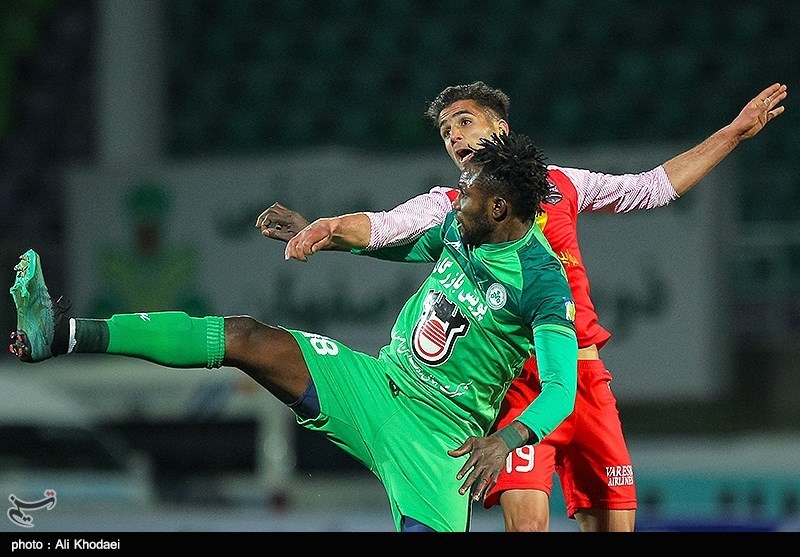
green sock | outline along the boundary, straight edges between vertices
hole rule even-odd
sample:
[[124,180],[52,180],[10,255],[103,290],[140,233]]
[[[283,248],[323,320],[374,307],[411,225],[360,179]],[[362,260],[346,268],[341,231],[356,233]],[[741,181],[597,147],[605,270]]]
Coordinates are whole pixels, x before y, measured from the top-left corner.
[[219,316],[191,317],[183,312],[171,311],[165,312],[126,314],[117,314],[106,320],[76,319],[75,346],[74,352],[102,352],[139,358],[170,367],[178,368],[221,367],[225,352],[224,318]]

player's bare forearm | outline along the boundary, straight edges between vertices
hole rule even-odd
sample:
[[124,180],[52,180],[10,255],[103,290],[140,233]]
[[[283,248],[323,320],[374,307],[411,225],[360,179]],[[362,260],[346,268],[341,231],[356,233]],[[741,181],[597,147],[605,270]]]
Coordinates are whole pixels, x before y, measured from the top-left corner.
[[[256,221],[256,227],[261,228],[261,232],[264,237],[274,239],[285,242],[288,242],[297,235],[311,223],[297,212],[286,207],[276,202],[259,215]],[[346,251],[355,246],[341,245],[337,243],[337,239],[335,237],[327,246],[317,248],[322,249],[338,251]]]
[[787,88],[785,84],[775,83],[765,89],[749,101],[733,121],[713,134],[700,144],[664,163],[663,167],[677,193],[681,196],[695,185],[729,154],[733,151],[740,142],[756,135],[765,127],[767,123],[784,112],[785,108],[781,104],[787,95]]
[[285,260],[294,259],[306,262],[309,256],[321,250],[328,249],[335,249],[346,250],[366,247],[369,241],[370,229],[369,217],[363,213],[355,213],[336,217],[318,219],[304,228],[288,241],[285,251]]

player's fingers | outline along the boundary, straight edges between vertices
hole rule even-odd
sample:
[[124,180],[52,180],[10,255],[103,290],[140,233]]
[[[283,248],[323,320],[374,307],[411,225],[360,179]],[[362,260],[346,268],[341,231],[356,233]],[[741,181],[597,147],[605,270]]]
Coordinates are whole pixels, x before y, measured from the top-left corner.
[[787,93],[787,89],[785,84],[775,83],[761,92],[754,100],[757,106],[764,107],[769,111],[784,99]]
[[780,83],[776,83],[772,86],[771,86],[769,94],[774,97],[781,95],[785,95],[787,88],[785,84]]
[[282,241],[287,241],[293,237],[292,233],[285,230],[286,229],[271,228],[263,227],[262,230],[262,235],[265,237],[274,239]]
[[476,479],[472,474],[469,474],[459,490],[460,495],[464,495],[470,492],[474,483]]
[[281,223],[281,222],[285,223],[287,218],[288,210],[278,202],[275,202],[271,205],[259,215],[256,221],[256,227],[264,226],[268,226],[274,222]]
[[288,254],[290,253],[285,253],[285,260],[295,259],[296,260],[302,262],[306,262],[307,260],[306,256],[301,253],[299,253],[295,252],[295,253]]
[[469,474],[459,490],[459,492],[462,496],[472,490],[472,496],[475,501],[481,499],[492,482],[491,474],[485,470],[485,468],[481,466],[475,466]]
[[775,83],[764,89],[758,96],[757,99],[763,99],[772,96],[780,90],[784,86],[779,83]]
[[784,84],[779,90],[775,92],[770,95],[772,99],[771,106],[773,110],[779,108],[779,104],[787,97],[788,93],[787,89]]
[[[453,457],[458,457],[462,456],[471,452],[473,448],[474,437],[470,436],[462,445],[455,449],[447,450],[448,454]],[[467,469],[466,465],[462,469],[463,472]]]
[[474,501],[479,501],[484,498],[486,494],[494,483],[492,477],[484,475],[475,483],[475,487],[473,491],[472,497]]
[[267,226],[271,223],[271,216],[277,207],[281,207],[278,203],[274,203],[261,213],[256,220],[256,227]]
[[299,245],[299,242],[297,241],[297,237],[290,240],[287,244],[285,251],[285,260],[296,259],[300,261],[303,261],[305,257],[303,254],[302,249]]
[[266,210],[259,215],[256,220],[255,226],[257,227],[268,226],[270,223],[268,216],[268,214],[269,210]]
[[310,243],[310,250],[309,254],[312,254],[318,251],[323,249],[328,246],[332,243],[332,236],[329,234],[327,234]]
[[475,457],[471,455],[463,465],[457,474],[456,479],[460,480],[465,477],[470,470],[474,468],[475,462]]

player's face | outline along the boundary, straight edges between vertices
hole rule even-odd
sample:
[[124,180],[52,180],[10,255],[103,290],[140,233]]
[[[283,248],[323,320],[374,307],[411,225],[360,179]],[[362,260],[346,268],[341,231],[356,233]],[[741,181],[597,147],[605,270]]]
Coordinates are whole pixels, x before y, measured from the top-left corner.
[[478,143],[481,138],[490,138],[492,134],[508,133],[508,126],[505,121],[494,118],[490,112],[483,108],[475,100],[458,100],[441,111],[439,117],[439,130],[446,149],[451,158],[460,169],[464,170],[472,155],[478,147]]
[[487,242],[493,230],[493,224],[489,216],[487,206],[487,197],[480,185],[480,173],[473,170],[464,170],[459,181],[459,195],[453,203],[454,210],[458,211],[455,218],[459,222],[462,239],[464,244],[471,247],[477,247]]

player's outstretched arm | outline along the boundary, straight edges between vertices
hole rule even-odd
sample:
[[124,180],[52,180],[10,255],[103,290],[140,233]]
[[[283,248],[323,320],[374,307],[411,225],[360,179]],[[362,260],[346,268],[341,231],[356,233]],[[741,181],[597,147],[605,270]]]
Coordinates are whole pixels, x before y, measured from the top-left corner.
[[261,232],[264,237],[286,242],[285,259],[293,258],[307,262],[307,257],[319,250],[346,251],[352,248],[364,248],[369,241],[370,225],[368,217],[359,213],[322,219],[310,223],[298,213],[276,202],[258,216],[255,227],[261,228]]
[[293,243],[287,246],[285,254],[286,259],[294,258],[303,261],[307,260],[307,256],[322,250],[378,249],[407,243],[419,237],[432,227],[442,222],[452,207],[453,188],[436,186],[428,192],[416,196],[387,211],[356,213],[318,220],[311,224],[297,212],[275,203],[258,216],[255,227],[261,228],[262,236]]
[[335,217],[321,218],[309,224],[288,241],[285,250],[285,260],[294,259],[305,262],[309,256],[323,249],[333,250],[348,250],[352,248],[363,248],[369,243],[370,227],[369,217],[363,213],[354,213]]
[[731,123],[717,131],[697,146],[665,162],[663,166],[676,192],[681,195],[688,191],[729,154],[742,141],[756,135],[765,127],[767,123],[784,112],[785,107],[781,104],[788,94],[786,84],[775,83],[762,91],[751,100],[746,105]]

